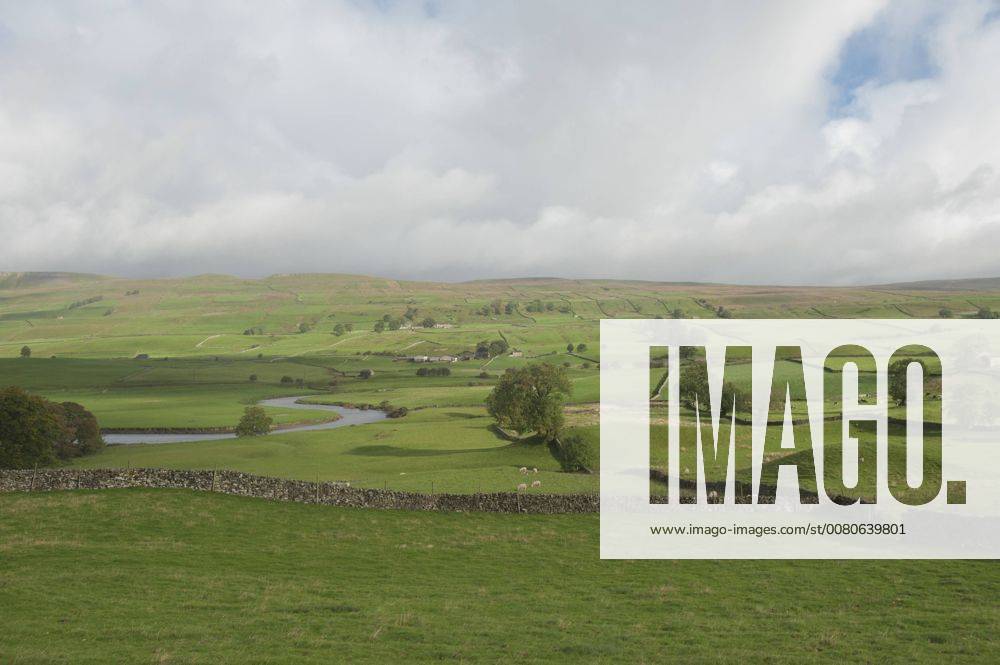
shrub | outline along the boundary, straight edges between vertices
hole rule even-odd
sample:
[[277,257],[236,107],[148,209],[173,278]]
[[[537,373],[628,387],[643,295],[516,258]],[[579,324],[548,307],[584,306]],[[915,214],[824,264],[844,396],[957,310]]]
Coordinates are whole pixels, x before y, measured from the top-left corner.
[[283,384],[290,384],[294,382],[294,380],[291,376],[285,375],[281,377],[280,382]]
[[387,418],[400,418],[405,417],[408,413],[407,407],[403,406],[404,407],[399,407],[392,410],[387,413]]
[[21,348],[20,353],[20,357],[25,358],[29,358],[31,355],[31,348],[26,345]]
[[362,379],[371,379],[374,375],[374,371],[370,369],[362,369],[359,373],[359,377]]
[[553,456],[559,463],[563,471],[570,472],[580,472],[593,473],[599,467],[599,449],[595,443],[577,434],[572,434],[560,440],[554,440],[549,443],[549,449]]
[[258,376],[255,374],[251,374],[249,377],[249,382],[254,383],[258,381]]

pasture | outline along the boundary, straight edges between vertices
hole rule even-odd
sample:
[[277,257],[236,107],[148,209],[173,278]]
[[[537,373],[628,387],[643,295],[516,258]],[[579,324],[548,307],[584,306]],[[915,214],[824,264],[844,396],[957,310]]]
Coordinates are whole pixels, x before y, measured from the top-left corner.
[[666,659],[684,662],[991,662],[998,647],[1000,577],[991,561],[603,561],[598,558],[598,516],[449,514],[357,510],[264,501],[181,491],[117,490],[0,496],[0,660],[7,662],[288,662],[425,662],[445,660],[467,662],[661,662]]
[[[997,649],[999,575],[993,562],[600,561],[597,517],[383,512],[288,504],[179,491],[123,490],[0,496],[0,662],[104,662],[115,660],[170,662],[371,660],[552,661],[748,661],[769,653],[771,662],[988,660]],[[944,308],[958,318],[1000,308],[1000,281],[858,288],[792,288],[541,279],[438,284],[346,275],[280,275],[258,280],[212,275],[180,279],[139,281],[87,275],[0,273],[0,385],[16,385],[54,400],[79,402],[93,411],[105,429],[232,428],[246,406],[269,397],[302,396],[309,402],[406,406],[406,417],[324,431],[285,432],[247,439],[111,447],[71,463],[83,467],[150,467],[241,470],[263,475],[424,492],[513,491],[523,479],[519,467],[537,467],[542,492],[597,492],[597,475],[563,472],[544,446],[495,430],[482,402],[503,370],[539,361],[565,365],[574,390],[565,409],[569,431],[598,443],[599,320],[611,317],[937,317]],[[406,357],[473,354],[479,342],[500,340],[518,353],[446,363],[412,363]],[[327,412],[267,408],[278,425],[328,417]],[[693,413],[682,410],[682,446],[694,445]],[[749,366],[738,357],[730,369],[734,382],[746,387]],[[450,376],[416,376],[423,366],[450,369]],[[653,433],[664,430],[662,408],[653,406]],[[798,370],[790,359],[778,359],[780,378]],[[862,392],[871,392],[871,377],[861,362]],[[400,329],[374,332],[386,316]],[[652,464],[665,467],[666,456],[654,449]],[[795,394],[791,412],[802,414],[801,395]],[[889,445],[902,446],[902,434],[894,429]],[[439,327],[411,327],[429,316]],[[650,369],[651,390],[663,371]]]

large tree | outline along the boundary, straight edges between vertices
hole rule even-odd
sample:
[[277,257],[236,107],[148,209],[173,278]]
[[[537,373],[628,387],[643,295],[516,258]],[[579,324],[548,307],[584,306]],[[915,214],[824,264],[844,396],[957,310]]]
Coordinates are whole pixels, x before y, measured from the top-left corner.
[[0,468],[26,468],[49,464],[57,459],[65,459],[94,452],[104,445],[96,419],[91,413],[78,404],[69,402],[58,404],[30,394],[18,387],[8,387],[0,390]]
[[487,409],[500,427],[516,431],[520,435],[535,431],[544,441],[551,441],[557,438],[563,426],[562,404],[564,398],[573,391],[564,368],[544,363],[506,371],[486,400]]

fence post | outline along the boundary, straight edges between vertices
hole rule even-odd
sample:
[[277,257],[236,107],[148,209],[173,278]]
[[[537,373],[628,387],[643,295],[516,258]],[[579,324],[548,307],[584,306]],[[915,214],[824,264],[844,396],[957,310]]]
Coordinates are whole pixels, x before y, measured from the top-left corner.
[[37,464],[36,462],[33,472],[30,483],[29,492],[33,491],[35,483],[35,481],[37,473]]
[[212,493],[217,491],[217,481],[218,471],[217,469],[213,469],[213,473],[211,489]]

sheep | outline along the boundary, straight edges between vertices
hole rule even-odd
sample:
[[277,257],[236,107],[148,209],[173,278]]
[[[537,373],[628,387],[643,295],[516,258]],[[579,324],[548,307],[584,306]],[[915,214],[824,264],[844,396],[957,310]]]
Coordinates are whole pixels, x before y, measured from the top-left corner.
[[541,486],[541,482],[538,480],[536,480],[532,482],[531,487],[534,488],[539,487]]
[[528,473],[528,469],[525,467],[521,467],[519,470],[519,472],[523,474],[527,474]]
[[524,483],[522,483],[517,486],[517,490],[520,491],[518,492],[527,490],[527,485]]
[[537,467],[534,467],[532,470],[533,473],[536,474],[538,473],[538,471]]

